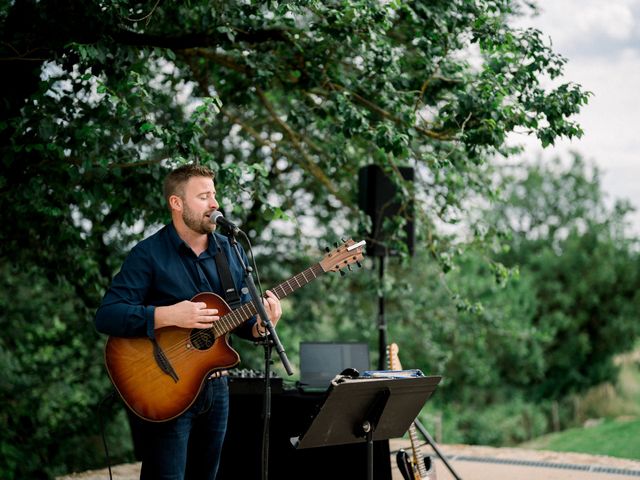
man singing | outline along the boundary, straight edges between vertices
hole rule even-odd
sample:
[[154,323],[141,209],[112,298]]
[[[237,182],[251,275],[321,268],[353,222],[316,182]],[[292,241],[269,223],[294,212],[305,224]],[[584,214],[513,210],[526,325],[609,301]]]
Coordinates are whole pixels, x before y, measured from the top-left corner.
[[[171,171],[164,181],[164,195],[171,213],[171,222],[133,247],[104,297],[95,317],[97,331],[116,337],[147,337],[154,340],[156,330],[170,326],[192,329],[210,329],[219,318],[218,309],[208,308],[206,303],[189,301],[199,292],[213,292],[226,299],[217,255],[224,255],[241,304],[251,301],[244,285],[244,271],[227,238],[215,232],[215,226],[210,217],[218,208],[212,171],[204,166],[186,165]],[[132,426],[139,444],[142,461],[141,479],[212,480],[216,477],[227,424],[228,406],[228,390],[226,376],[214,375],[205,381],[203,388],[191,406],[177,418],[164,422],[150,422],[132,415]],[[259,317],[253,317],[233,332],[246,339],[258,339],[266,333]],[[282,314],[280,301],[272,292],[266,291],[265,309],[274,327]],[[242,250],[243,261],[248,262]]]

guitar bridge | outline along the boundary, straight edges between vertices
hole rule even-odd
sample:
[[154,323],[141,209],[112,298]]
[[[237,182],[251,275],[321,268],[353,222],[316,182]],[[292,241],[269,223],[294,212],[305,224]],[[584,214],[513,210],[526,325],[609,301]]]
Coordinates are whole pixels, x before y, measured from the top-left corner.
[[176,384],[180,380],[177,374],[168,359],[159,345],[155,339],[152,340],[153,346],[153,352],[154,358],[159,367],[165,374],[169,375],[173,379]]

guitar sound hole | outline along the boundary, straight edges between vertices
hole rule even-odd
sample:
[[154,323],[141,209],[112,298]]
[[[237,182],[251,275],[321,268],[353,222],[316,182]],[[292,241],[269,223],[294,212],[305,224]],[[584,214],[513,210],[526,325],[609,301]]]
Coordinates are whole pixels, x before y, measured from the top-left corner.
[[213,346],[215,339],[213,332],[206,330],[192,329],[190,335],[190,340],[193,347],[199,350],[206,350]]

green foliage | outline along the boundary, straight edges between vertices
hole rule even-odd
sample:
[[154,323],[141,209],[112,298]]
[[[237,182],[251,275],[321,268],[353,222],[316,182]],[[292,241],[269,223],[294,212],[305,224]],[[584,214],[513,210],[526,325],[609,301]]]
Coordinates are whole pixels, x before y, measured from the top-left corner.
[[625,217],[630,208],[623,203],[617,204],[609,211],[605,205],[596,170],[590,175],[581,157],[576,157],[568,167],[535,165],[517,180],[506,187],[506,202],[492,213],[495,222],[509,227],[514,232],[510,250],[497,257],[507,266],[519,266],[522,275],[531,278],[537,303],[532,323],[545,340],[539,344],[543,351],[545,362],[543,378],[530,388],[536,397],[561,398],[571,392],[580,391],[616,377],[613,355],[631,350],[640,331],[636,318],[640,297],[638,286],[640,282],[640,258],[637,252],[637,242],[625,236]]
[[[149,201],[160,201],[150,188],[164,173],[170,158],[213,164],[219,172],[224,197],[237,199],[233,211],[268,239],[273,206],[292,219],[314,218],[322,235],[327,218],[337,217],[343,230],[355,225],[353,177],[359,166],[376,161],[392,172],[396,164],[412,163],[422,171],[414,197],[427,207],[416,210],[428,226],[438,218],[456,222],[461,203],[470,194],[490,195],[480,166],[492,152],[505,150],[505,136],[516,129],[534,134],[551,144],[557,136],[581,135],[570,118],[589,96],[570,83],[550,92],[540,86],[541,77],[560,77],[565,60],[550,50],[539,31],[511,29],[506,22],[518,7],[518,3],[457,1],[402,4],[398,2],[290,2],[266,5],[261,2],[191,2],[187,5],[148,5],[127,1],[22,3],[4,6],[8,18],[2,29],[6,54],[27,51],[19,61],[30,61],[33,68],[9,82],[6,109],[5,196],[20,195],[8,188],[34,176],[55,180],[55,184],[82,186],[80,193],[37,186],[37,193],[48,199],[49,208],[38,211],[48,217],[63,217],[70,204],[77,206],[81,217],[108,230],[118,223],[157,222],[160,207],[148,208]],[[473,68],[464,58],[470,49],[478,49],[483,61]],[[37,55],[26,47],[46,44]],[[117,204],[102,201],[118,192]],[[19,200],[28,206],[34,191]]]
[[0,444],[3,453],[0,468],[4,478],[34,478],[66,473],[67,468],[85,469],[102,460],[95,406],[108,389],[108,381],[99,362],[102,341],[91,326],[89,314],[68,283],[61,279],[49,283],[39,268],[33,266],[23,268],[3,262],[0,266],[1,311],[0,324],[3,334],[0,344],[0,364],[3,374],[0,384],[0,398],[2,402]]
[[525,401],[518,396],[507,401],[488,405],[479,411],[474,409],[465,409],[449,411],[451,417],[447,423],[451,431],[446,432],[446,441],[450,443],[460,441],[471,444],[499,446],[512,446],[539,436],[548,431],[548,422],[547,413],[541,405]]

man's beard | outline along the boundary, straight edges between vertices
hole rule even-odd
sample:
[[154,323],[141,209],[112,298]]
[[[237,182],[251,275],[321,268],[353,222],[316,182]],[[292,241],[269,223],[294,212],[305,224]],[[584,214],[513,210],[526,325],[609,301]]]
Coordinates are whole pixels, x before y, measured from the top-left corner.
[[206,234],[211,233],[214,229],[215,225],[210,221],[208,217],[200,217],[196,214],[184,203],[184,209],[182,214],[182,218],[186,226],[197,233],[202,234]]

